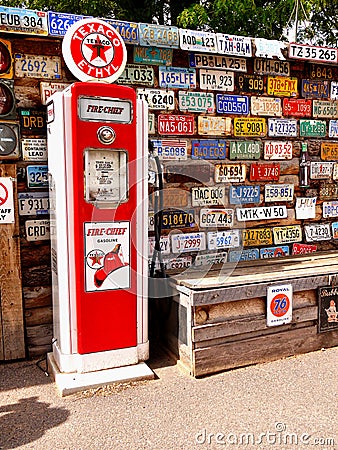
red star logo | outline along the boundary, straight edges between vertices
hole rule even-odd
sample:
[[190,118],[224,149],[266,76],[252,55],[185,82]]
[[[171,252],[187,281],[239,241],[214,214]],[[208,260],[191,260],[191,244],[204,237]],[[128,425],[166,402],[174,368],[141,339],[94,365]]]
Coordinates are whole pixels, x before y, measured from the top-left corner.
[[90,61],[91,63],[94,59],[99,58],[103,60],[103,61],[107,63],[107,60],[105,54],[107,51],[111,49],[111,46],[104,45],[100,38],[99,34],[97,36],[94,44],[84,44],[92,50],[92,53]]
[[90,257],[88,258],[92,260],[92,266],[94,266],[96,264],[101,265],[101,261],[103,257],[104,256],[101,256],[97,253],[92,256],[88,256]]

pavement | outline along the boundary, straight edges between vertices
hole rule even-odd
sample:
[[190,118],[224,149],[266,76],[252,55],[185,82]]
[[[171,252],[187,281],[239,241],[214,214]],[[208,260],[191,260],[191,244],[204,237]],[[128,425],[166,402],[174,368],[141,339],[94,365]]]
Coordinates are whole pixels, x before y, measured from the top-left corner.
[[281,450],[315,449],[329,450],[338,449],[338,431],[337,410],[338,347],[271,362],[233,370],[195,380],[184,372],[164,354],[158,351],[151,357],[149,364],[156,374],[155,380],[126,383],[86,391],[61,398],[52,380],[41,371],[34,360],[0,364],[0,449],[68,450],[142,450],[212,449]]

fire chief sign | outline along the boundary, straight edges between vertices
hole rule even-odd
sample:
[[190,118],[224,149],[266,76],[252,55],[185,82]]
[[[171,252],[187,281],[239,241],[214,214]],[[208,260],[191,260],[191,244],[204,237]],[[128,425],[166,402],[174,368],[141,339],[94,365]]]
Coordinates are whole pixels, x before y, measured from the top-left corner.
[[10,177],[0,177],[0,224],[14,223],[15,221],[14,213],[13,190],[13,183]]
[[100,80],[108,82],[113,82],[121,75],[125,67],[127,56],[126,48],[123,40],[115,28],[103,20],[91,18],[87,18],[78,21],[68,28],[63,40],[62,47],[63,56],[67,66],[72,73],[81,81]]
[[280,285],[278,286],[269,286],[267,292],[267,326],[273,326],[286,324],[291,322],[292,318],[292,285]]

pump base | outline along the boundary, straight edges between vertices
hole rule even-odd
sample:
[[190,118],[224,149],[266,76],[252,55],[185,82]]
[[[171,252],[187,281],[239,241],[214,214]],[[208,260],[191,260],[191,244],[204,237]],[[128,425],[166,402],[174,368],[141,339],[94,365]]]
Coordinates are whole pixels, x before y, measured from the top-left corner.
[[91,372],[81,373],[74,372],[72,373],[64,373],[60,372],[54,358],[53,353],[48,353],[47,357],[48,367],[48,372],[55,382],[61,397],[69,395],[89,389],[116,383],[155,379],[155,376],[151,369],[143,362],[133,365]]

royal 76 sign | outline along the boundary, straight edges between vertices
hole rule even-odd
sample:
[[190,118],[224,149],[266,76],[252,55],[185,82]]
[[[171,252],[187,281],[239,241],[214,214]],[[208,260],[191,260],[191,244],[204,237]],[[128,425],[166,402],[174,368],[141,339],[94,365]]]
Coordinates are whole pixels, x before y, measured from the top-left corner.
[[286,324],[291,322],[292,318],[292,285],[280,285],[278,286],[269,286],[267,290],[267,326],[273,326]]

